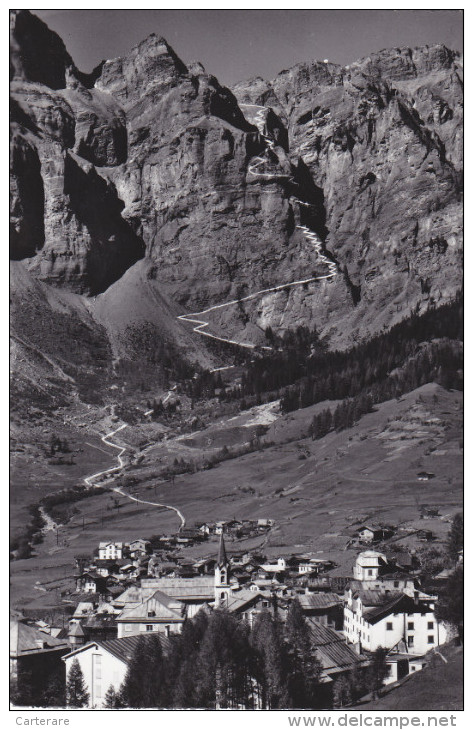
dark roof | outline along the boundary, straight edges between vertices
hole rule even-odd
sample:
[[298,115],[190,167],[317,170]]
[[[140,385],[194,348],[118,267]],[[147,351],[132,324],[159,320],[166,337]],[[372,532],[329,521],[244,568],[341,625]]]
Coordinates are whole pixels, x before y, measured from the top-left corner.
[[337,673],[365,661],[356,651],[346,644],[344,635],[309,618],[307,620],[311,633],[313,643],[317,650],[317,656],[322,665],[322,669],[325,674]]
[[99,646],[109,652],[117,658],[127,664],[130,662],[140,639],[147,641],[153,637],[158,637],[160,641],[164,654],[168,653],[170,649],[171,643],[170,639],[154,632],[151,637],[145,634],[138,634],[128,637],[106,640],[95,640],[75,649],[62,657],[64,660],[89,648],[95,646]]
[[[140,635],[134,635],[134,636],[95,642],[118,658],[128,664],[132,657],[140,638],[147,640],[151,637],[142,634]],[[170,646],[169,638],[159,635],[159,639],[164,653],[168,653]],[[158,633],[153,635],[158,637]]]
[[15,657],[60,650],[69,648],[64,639],[57,639],[42,631],[18,621],[12,620],[10,623],[10,656]]
[[322,609],[332,607],[341,604],[342,600],[340,596],[331,592],[319,592],[317,593],[313,593],[298,595],[299,602],[302,608],[306,610],[313,609]]
[[220,535],[219,547],[217,560],[217,564],[218,566],[222,566],[227,565],[228,561],[226,553],[223,532]]

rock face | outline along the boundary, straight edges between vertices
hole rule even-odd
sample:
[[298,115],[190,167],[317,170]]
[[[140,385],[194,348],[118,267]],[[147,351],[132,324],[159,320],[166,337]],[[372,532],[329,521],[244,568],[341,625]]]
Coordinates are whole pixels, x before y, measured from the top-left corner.
[[[414,308],[425,308],[453,295],[461,283],[461,226],[460,185],[462,144],[460,58],[443,46],[383,51],[346,67],[312,61],[280,73],[271,83],[257,77],[228,91],[196,61],[186,67],[166,41],[152,34],[125,57],[104,62],[90,76],[79,73],[60,39],[28,11],[12,12],[12,113],[11,162],[12,258],[23,259],[31,274],[49,284],[86,295],[102,293],[143,256],[146,260],[147,280],[179,311],[195,311],[257,291],[327,272],[299,225],[306,225],[320,236],[339,273],[333,282],[325,281],[265,295],[245,307],[245,326],[254,333],[270,325],[275,329],[314,324],[340,346],[396,322]],[[215,325],[236,334],[242,313],[236,308],[220,311]],[[263,106],[265,138],[258,127],[257,106]]]
[[[330,314],[330,323],[322,314],[324,325],[337,328],[336,338],[342,345],[354,335],[378,330],[397,321],[415,307],[423,308],[450,297],[459,286],[462,267],[461,170],[462,110],[461,61],[459,56],[441,45],[416,49],[396,49],[383,51],[346,67],[323,63],[301,64],[280,74],[271,83],[256,79],[233,89],[241,102],[261,104],[269,102],[287,121],[291,154],[302,158],[316,184],[323,190],[327,232],[326,245],[339,264],[352,298],[352,312],[341,312],[333,298],[339,294],[333,289],[325,308]],[[348,324],[349,331],[345,339],[343,330]]]

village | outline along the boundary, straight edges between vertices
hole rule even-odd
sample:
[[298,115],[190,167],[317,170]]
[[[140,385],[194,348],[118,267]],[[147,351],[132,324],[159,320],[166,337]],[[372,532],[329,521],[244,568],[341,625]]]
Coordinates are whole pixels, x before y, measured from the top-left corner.
[[[200,615],[221,611],[252,628],[264,613],[284,625],[293,602],[298,601],[320,669],[322,707],[329,708],[340,703],[340,689],[353,673],[367,671],[381,648],[385,664],[381,684],[387,689],[403,683],[411,674],[424,670],[430,654],[455,637],[454,626],[437,618],[435,608],[444,587],[464,558],[460,548],[453,563],[440,570],[426,570],[415,549],[403,549],[390,541],[396,529],[385,525],[364,524],[357,528],[348,544],[354,561],[349,572],[326,557],[283,553],[267,558],[263,549],[237,550],[239,539],[251,536],[268,536],[275,522],[271,519],[233,520],[195,524],[172,535],[157,535],[147,539],[139,537],[129,542],[101,541],[91,555],[76,555],[72,588],[61,591],[58,611],[46,614],[16,616],[11,620],[10,674],[13,688],[21,697],[22,683],[41,676],[42,698],[51,678],[64,682],[79,667],[89,708],[109,708],[110,696],[117,697],[142,637],[159,636],[166,656],[166,642],[182,631],[185,624]],[[184,557],[183,547],[205,543],[209,554],[194,560]],[[415,536],[418,546],[436,541],[432,531],[419,529]]]

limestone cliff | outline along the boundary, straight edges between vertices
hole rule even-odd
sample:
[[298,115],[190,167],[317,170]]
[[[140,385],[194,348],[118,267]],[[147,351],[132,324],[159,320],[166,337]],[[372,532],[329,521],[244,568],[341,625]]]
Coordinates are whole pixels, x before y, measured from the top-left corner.
[[[300,324],[315,325],[341,347],[393,323],[413,309],[434,305],[451,296],[461,284],[461,163],[462,143],[461,59],[444,46],[386,50],[344,67],[315,61],[281,72],[272,82],[257,78],[227,90],[197,62],[186,66],[164,39],[151,35],[122,58],[105,61],[89,76],[78,71],[60,39],[27,10],[12,13],[11,253],[37,280],[83,295],[101,295],[96,317],[107,329],[107,301],[116,303],[120,288],[115,285],[112,298],[102,295],[140,259],[144,259],[137,282],[145,275],[146,287],[127,285],[128,297],[153,297],[149,318],[158,321],[167,312],[195,311],[260,290],[326,273],[327,268],[300,224],[317,233],[337,271],[336,278],[266,294],[244,306],[220,310],[212,324],[235,337],[245,327],[257,341],[266,326],[282,329]],[[143,310],[131,301],[119,309],[124,320],[119,326],[114,315],[114,333],[133,325],[132,311]],[[167,318],[167,336],[181,338],[183,324],[176,325],[174,334]]]

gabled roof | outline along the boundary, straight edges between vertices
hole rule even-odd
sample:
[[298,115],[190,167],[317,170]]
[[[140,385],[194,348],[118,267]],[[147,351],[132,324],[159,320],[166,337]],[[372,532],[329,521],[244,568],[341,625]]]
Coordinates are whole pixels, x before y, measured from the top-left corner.
[[320,592],[316,593],[301,594],[297,596],[299,602],[302,608],[306,610],[313,609],[321,609],[328,608],[339,605],[343,602],[340,596],[331,592]]
[[44,632],[18,621],[12,620],[10,623],[10,657],[16,657],[51,651],[55,651],[69,648],[65,640],[55,638]]
[[267,600],[265,596],[258,591],[242,590],[229,596],[228,601],[225,608],[230,612],[234,613],[242,610],[246,610],[252,603],[256,603],[263,598]]
[[[65,660],[77,654],[88,650],[95,647],[100,647],[114,656],[125,664],[128,665],[132,658],[135,650],[140,639],[146,641],[152,637],[143,634],[139,634],[131,636],[103,641],[97,640],[84,645],[70,652],[61,658]],[[170,640],[167,637],[154,633],[153,637],[158,637],[160,641],[164,654],[168,654],[171,644]]]
[[365,660],[346,643],[343,634],[321,624],[314,620],[309,618],[307,620],[311,633],[313,644],[317,650],[317,657],[322,665],[323,673],[327,675],[334,674],[352,667]]
[[370,623],[376,623],[384,617],[394,612],[400,612],[400,609],[406,605],[406,598],[409,603],[409,598],[404,594],[398,594],[391,597],[385,601],[385,603],[363,611],[363,617]]
[[[172,621],[183,621],[185,612],[185,604],[165,594],[158,590],[156,590],[151,597],[137,606],[125,610],[116,618],[117,622],[134,622],[138,620],[141,622]],[[148,612],[153,612],[154,616],[148,616]]]

